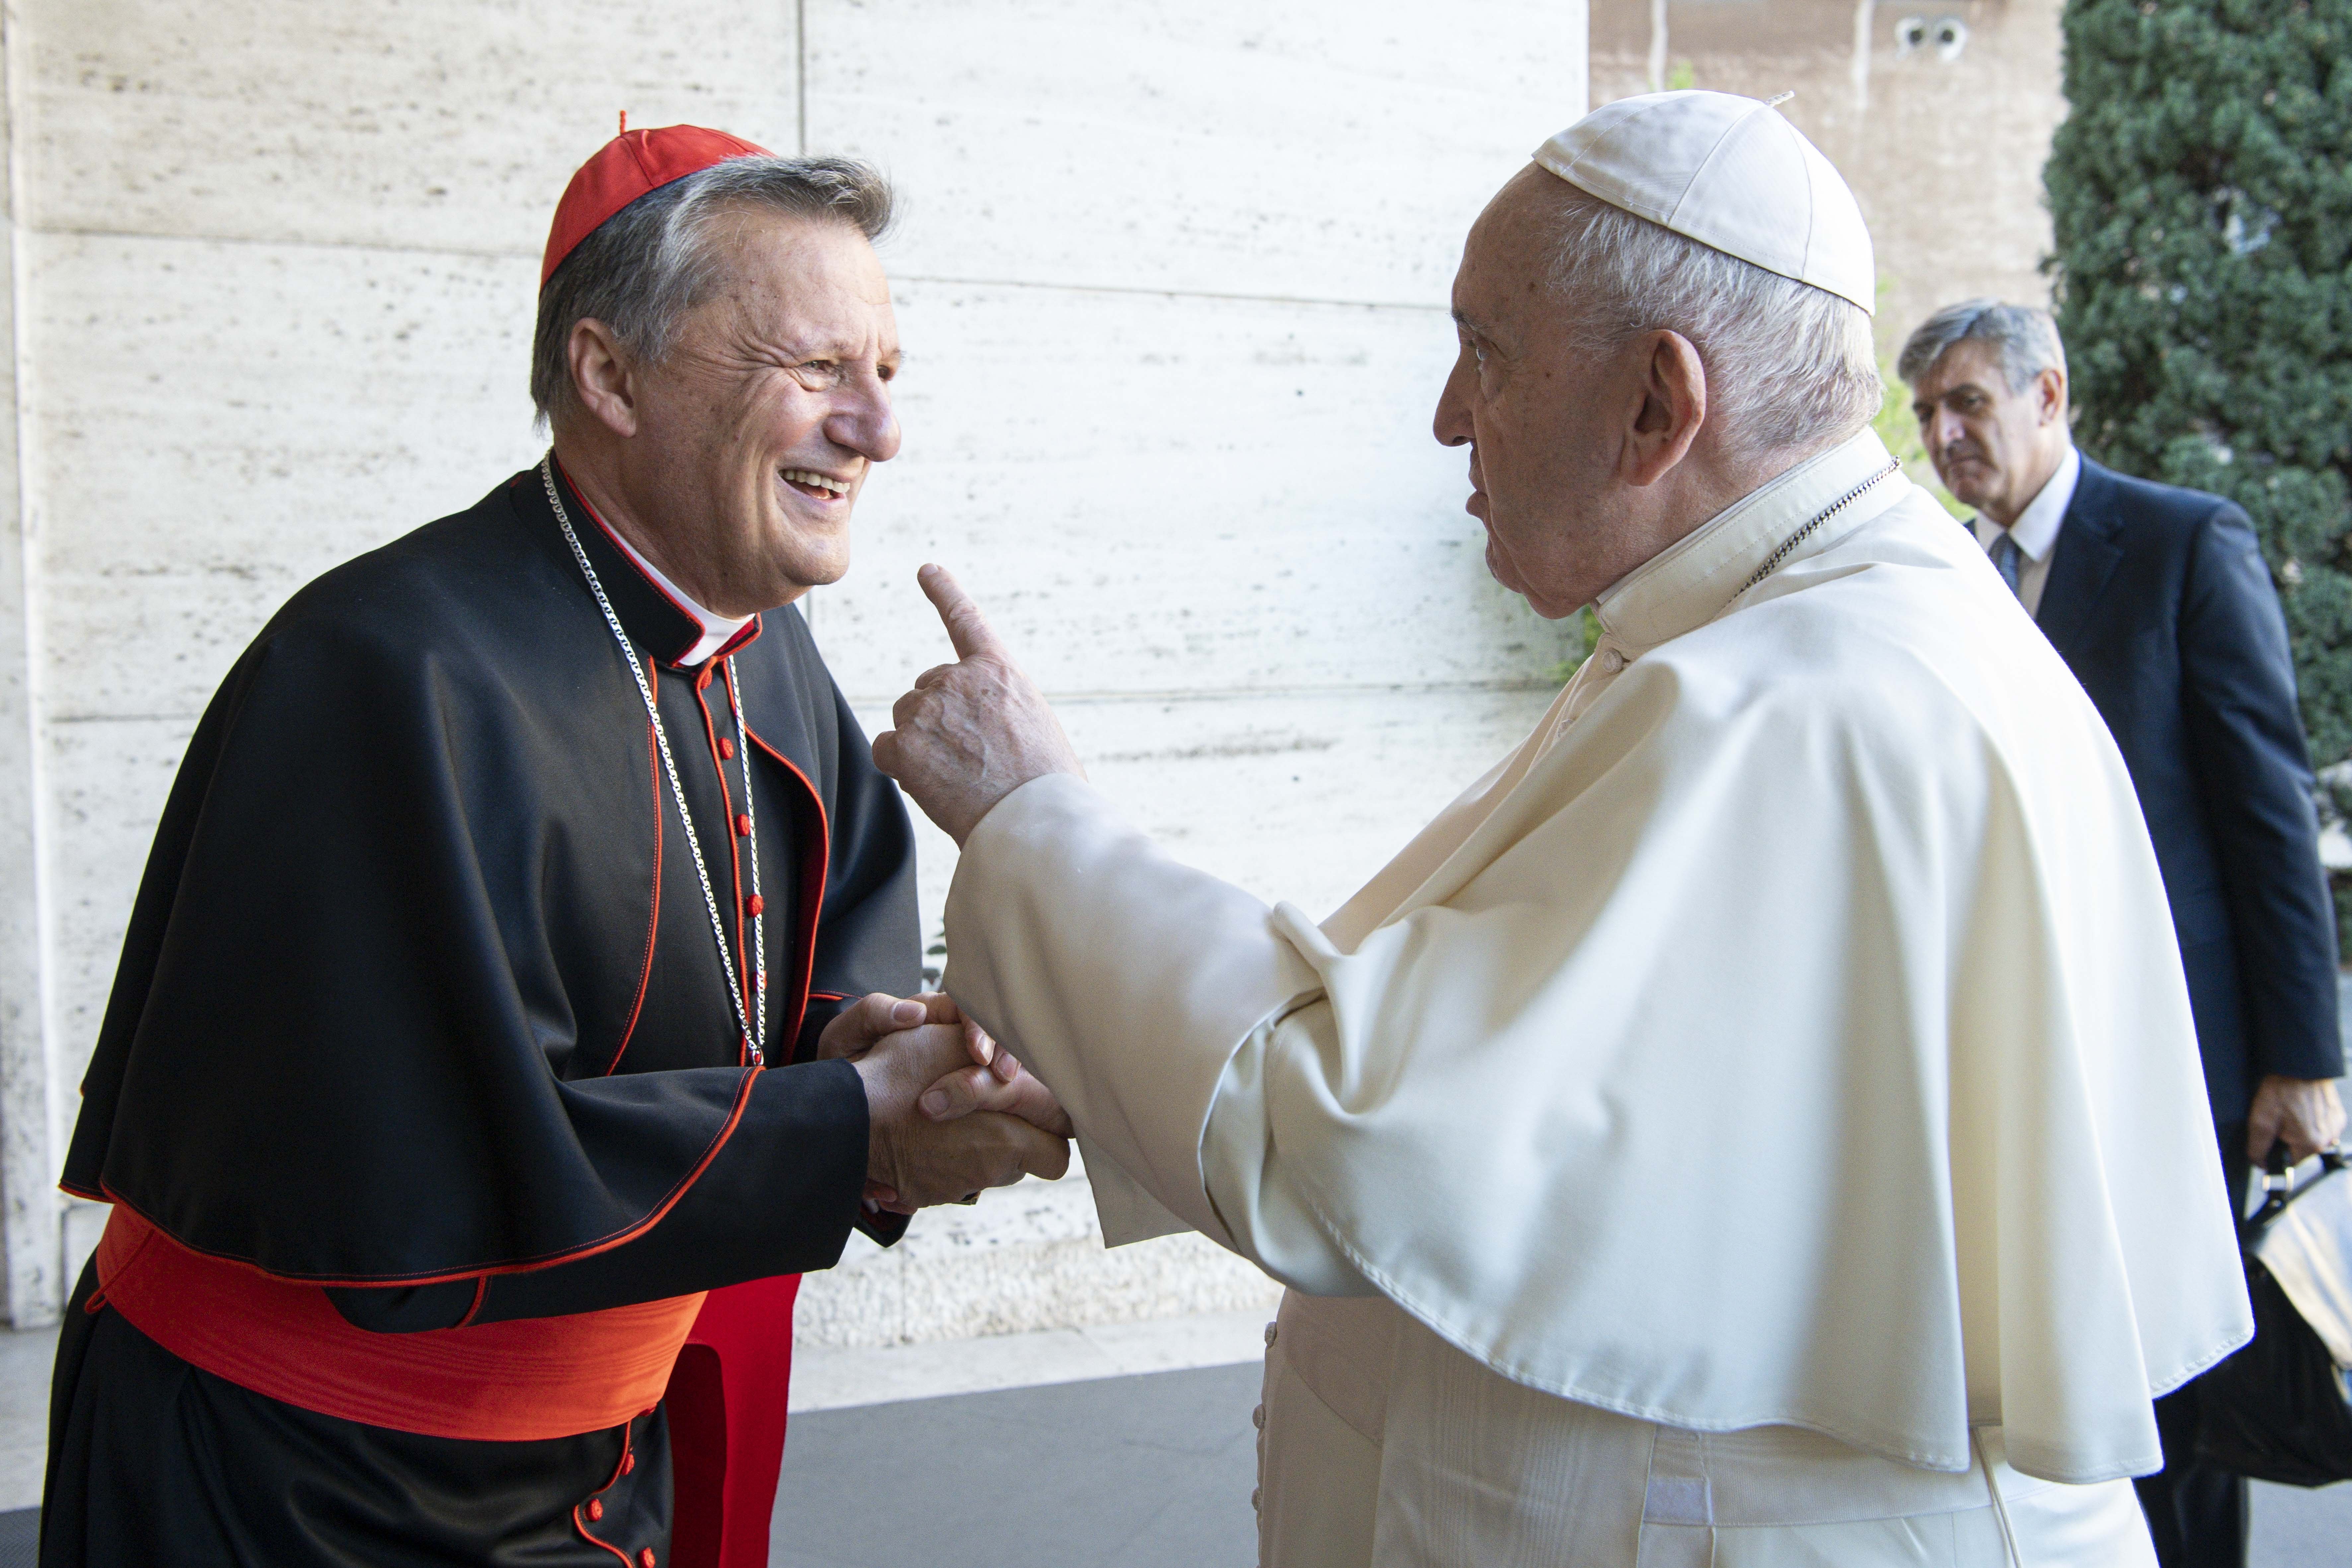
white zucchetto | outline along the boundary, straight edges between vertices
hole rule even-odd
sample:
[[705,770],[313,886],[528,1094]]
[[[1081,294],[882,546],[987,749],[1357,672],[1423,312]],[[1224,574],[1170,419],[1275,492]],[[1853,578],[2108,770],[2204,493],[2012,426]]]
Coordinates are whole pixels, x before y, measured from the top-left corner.
[[1704,90],[1680,90],[1633,97],[1604,105],[1552,138],[1532,154],[1537,164],[1591,195],[1717,250],[1848,300],[1874,315],[1875,269],[1873,245],[1854,195],[1834,167],[1800,132],[1768,103],[1743,96]]

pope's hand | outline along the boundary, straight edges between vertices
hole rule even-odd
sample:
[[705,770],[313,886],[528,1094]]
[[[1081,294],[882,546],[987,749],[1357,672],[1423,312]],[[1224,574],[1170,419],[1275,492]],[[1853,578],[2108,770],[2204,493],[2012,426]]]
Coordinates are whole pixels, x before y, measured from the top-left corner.
[[[904,1214],[929,1205],[967,1200],[983,1187],[1008,1184],[1032,1173],[1056,1179],[1067,1170],[1069,1123],[1048,1091],[960,1013],[951,998],[935,993],[904,999],[876,992],[845,1008],[823,1032],[817,1053],[821,1059],[846,1058],[856,1067],[866,1089],[869,1114],[869,1157],[866,1197],[869,1206]],[[944,1115],[923,1104],[944,1080],[955,1082],[959,1109]],[[989,1079],[985,1089],[967,1089],[962,1080],[974,1072]]]
[[943,1077],[923,1094],[918,1105],[933,1121],[950,1121],[982,1110],[1015,1115],[1042,1130],[1067,1139],[1074,1134],[1072,1124],[1053,1093],[1008,1051],[1003,1051],[975,1023],[964,1024],[971,1064]]
[[951,1121],[977,1110],[994,1110],[1016,1116],[1057,1137],[1071,1137],[1072,1124],[1050,1090],[961,1011],[948,994],[933,993],[901,999],[876,992],[859,1000],[830,1022],[818,1041],[817,1059],[856,1058],[891,1035],[922,1026],[959,1026],[969,1060],[940,1078],[919,1098],[919,1108],[934,1121]]
[[982,817],[1004,796],[1037,777],[1055,773],[1085,775],[1050,706],[994,636],[979,609],[942,567],[925,564],[918,578],[947,628],[959,662],[927,670],[893,709],[895,729],[874,737],[875,762],[961,847]]

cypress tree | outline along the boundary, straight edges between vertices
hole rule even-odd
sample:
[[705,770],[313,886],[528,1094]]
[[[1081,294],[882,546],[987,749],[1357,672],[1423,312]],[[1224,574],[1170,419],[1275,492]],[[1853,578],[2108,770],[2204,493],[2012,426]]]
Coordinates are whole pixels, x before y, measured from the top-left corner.
[[2082,449],[2124,472],[2220,493],[2251,516],[2282,598],[2315,764],[2325,767],[2352,754],[2352,557],[2347,479],[2352,468],[2352,0],[2069,0],[2063,15],[2064,91],[2071,106],[2044,172],[2056,248],[2047,263],[2067,348]]

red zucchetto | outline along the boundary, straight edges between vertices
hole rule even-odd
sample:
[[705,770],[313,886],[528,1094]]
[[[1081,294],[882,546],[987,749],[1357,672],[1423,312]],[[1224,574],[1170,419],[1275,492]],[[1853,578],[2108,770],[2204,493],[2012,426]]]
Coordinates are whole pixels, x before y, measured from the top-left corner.
[[770,156],[766,149],[720,132],[688,124],[651,130],[625,131],[601,148],[573,174],[556,209],[542,266],[541,287],[567,256],[597,227],[639,196],[694,173],[738,156]]

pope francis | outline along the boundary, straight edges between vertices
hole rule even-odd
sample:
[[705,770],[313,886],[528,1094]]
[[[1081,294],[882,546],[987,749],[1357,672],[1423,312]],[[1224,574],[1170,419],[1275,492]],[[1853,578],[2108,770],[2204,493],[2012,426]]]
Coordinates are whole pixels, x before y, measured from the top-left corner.
[[2154,1562],[2128,1478],[2162,1462],[2149,1404],[2244,1342],[2251,1325],[2218,1172],[2185,1153],[2210,1140],[2188,1002],[2158,870],[2124,766],[2096,712],[1967,533],[1905,479],[1874,436],[1874,257],[1855,200],[1829,163],[1768,104],[1684,91],[1613,102],[1542,146],[1472,228],[1453,292],[1461,354],[1437,404],[1437,438],[1464,447],[1493,573],[1547,616],[1595,607],[1599,645],[1535,731],[1322,923],[1170,860],[1090,787],[1050,710],[944,572],[923,573],[961,658],[920,678],[875,754],[964,849],[948,907],[949,991],[1055,1089],[1077,1125],[1113,1243],[1187,1226],[1251,1259],[1290,1288],[1267,1342],[1260,1493],[1264,1563],[1318,1565],[2126,1564]]

